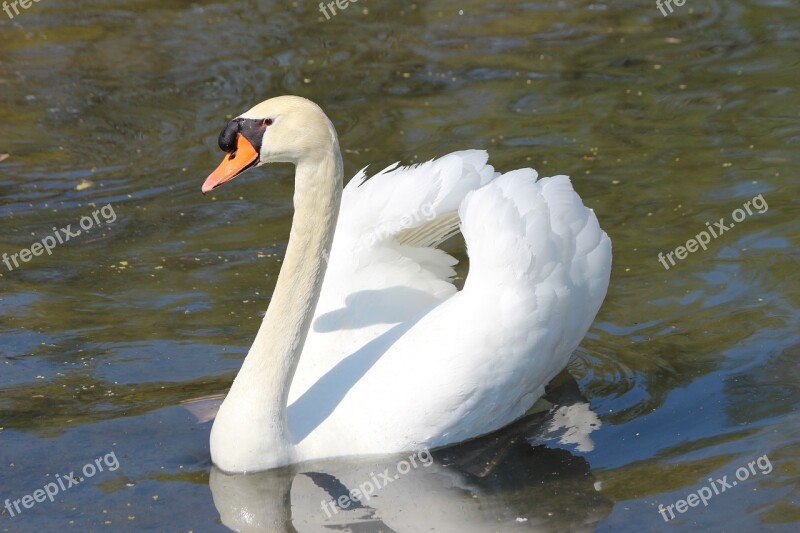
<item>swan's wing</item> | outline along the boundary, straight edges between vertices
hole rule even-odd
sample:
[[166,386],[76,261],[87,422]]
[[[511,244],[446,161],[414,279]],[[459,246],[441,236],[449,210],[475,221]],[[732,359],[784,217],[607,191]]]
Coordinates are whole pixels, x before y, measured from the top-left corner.
[[[434,310],[438,316],[425,317],[419,321],[424,326],[415,338],[410,330],[408,338],[420,346],[431,345],[427,360],[444,344],[447,348],[440,364],[449,369],[448,379],[461,384],[462,389],[448,398],[435,391],[447,386],[445,380],[437,384],[432,372],[426,372],[423,379],[409,379],[434,405],[430,412],[444,413],[437,421],[442,427],[432,435],[435,444],[453,442],[497,429],[521,416],[544,392],[545,385],[562,370],[590,327],[606,295],[611,269],[611,243],[592,210],[585,206],[566,175],[538,179],[535,170],[523,169],[506,174],[467,196],[461,208],[462,228],[470,260],[470,268],[463,291]],[[460,323],[459,333],[443,338],[444,324],[457,318]]]
[[[455,260],[445,253],[436,249],[437,245],[459,231],[458,209],[468,193],[486,184],[496,176],[492,167],[487,165],[488,155],[485,151],[472,150],[452,153],[439,159],[408,167],[391,165],[368,180],[363,170],[347,184],[343,192],[342,204],[323,290],[324,305],[343,305],[347,298],[360,291],[373,291],[400,286],[423,294],[416,294],[427,305],[433,300],[449,297],[455,290],[451,282]],[[417,310],[407,305],[403,308],[410,314]],[[395,313],[388,322],[399,323]]]
[[458,209],[468,193],[485,185],[497,176],[492,167],[487,165],[488,155],[485,151],[472,150],[452,153],[439,159],[408,167],[392,165],[368,179],[363,169],[344,188],[340,213],[319,302],[291,389],[290,402],[343,358],[395,325],[406,321],[422,310],[453,295],[457,291],[452,282],[456,259],[435,247],[459,230]]
[[[387,333],[345,359],[319,380],[320,384],[293,404],[298,418],[314,428],[307,441],[299,443],[304,454],[383,453],[425,446],[436,447],[460,441],[498,429],[523,415],[543,393],[546,383],[562,369],[590,326],[606,294],[611,269],[611,244],[592,211],[584,206],[565,175],[537,180],[535,171],[528,169],[508,173],[466,196],[460,209],[463,233],[470,258],[470,269],[463,290]],[[335,435],[349,435],[339,449]]]

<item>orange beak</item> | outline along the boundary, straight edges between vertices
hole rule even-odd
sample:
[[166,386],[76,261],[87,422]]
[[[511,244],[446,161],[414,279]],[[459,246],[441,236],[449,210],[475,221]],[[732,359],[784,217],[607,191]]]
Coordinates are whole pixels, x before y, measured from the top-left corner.
[[224,183],[229,181],[254,165],[258,162],[259,155],[251,143],[241,134],[237,134],[237,142],[236,149],[228,154],[213,173],[209,175],[202,186],[202,193],[204,194]]

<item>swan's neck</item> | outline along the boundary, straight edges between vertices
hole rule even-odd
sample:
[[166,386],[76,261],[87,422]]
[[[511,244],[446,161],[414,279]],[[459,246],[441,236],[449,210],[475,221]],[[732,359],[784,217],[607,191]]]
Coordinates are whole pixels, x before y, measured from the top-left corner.
[[293,461],[293,447],[287,421],[287,401],[290,387],[319,297],[327,263],[326,258],[331,247],[341,198],[342,182],[342,161],[335,138],[330,152],[316,160],[299,162],[296,169],[294,203],[295,211],[286,254],[270,304],[256,338],[216,418],[211,438],[212,458],[217,466],[228,471],[255,471],[287,464]]

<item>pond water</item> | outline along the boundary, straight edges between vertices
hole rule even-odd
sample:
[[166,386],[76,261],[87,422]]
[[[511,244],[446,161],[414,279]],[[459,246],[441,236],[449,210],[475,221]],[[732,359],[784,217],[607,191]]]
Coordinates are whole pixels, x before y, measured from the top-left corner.
[[[11,18],[0,11],[0,252],[11,255],[47,239],[72,237],[17,265],[0,263],[0,501],[0,531],[104,530],[211,531],[249,527],[265,531],[416,531],[639,530],[797,531],[800,481],[798,223],[800,15],[795,1],[689,1],[664,17],[653,2],[564,0],[559,2],[466,0],[408,3],[361,0],[326,20],[316,2],[235,2],[41,0]],[[264,167],[203,198],[199,186],[220,159],[215,137],[229,119],[269,96],[300,94],[321,104],[338,129],[348,177],[369,163],[373,171],[399,160],[409,164],[465,148],[486,148],[498,171],[533,166],[543,175],[567,174],[614,242],[614,265],[608,296],[589,334],[547,394],[553,409],[537,413],[494,435],[428,456],[363,502],[330,513],[323,503],[408,462],[408,456],[322,462],[243,478],[226,476],[211,468],[203,403],[184,403],[225,393],[253,339],[275,283],[291,222],[292,168]],[[57,496],[16,512],[12,502],[54,483],[65,483]],[[729,228],[692,253],[677,248],[722,219]],[[445,246],[461,260],[460,273],[467,272],[466,257],[457,241]]]

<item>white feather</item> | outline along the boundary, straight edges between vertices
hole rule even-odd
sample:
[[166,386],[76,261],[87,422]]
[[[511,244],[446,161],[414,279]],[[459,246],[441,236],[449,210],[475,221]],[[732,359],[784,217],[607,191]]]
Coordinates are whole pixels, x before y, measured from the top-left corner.
[[[611,244],[591,210],[585,208],[566,176],[538,180],[536,172],[528,168],[499,176],[486,162],[486,152],[469,151],[451,154],[438,160],[407,168],[392,166],[365,182],[363,171],[346,187],[321,299],[290,392],[289,422],[300,458],[400,451],[425,446],[440,446],[496,430],[523,415],[543,393],[547,381],[562,370],[589,327],[605,295],[610,272]],[[471,263],[464,289],[458,293],[451,282],[455,259],[435,248],[399,244],[397,236],[437,218],[458,212]]]

